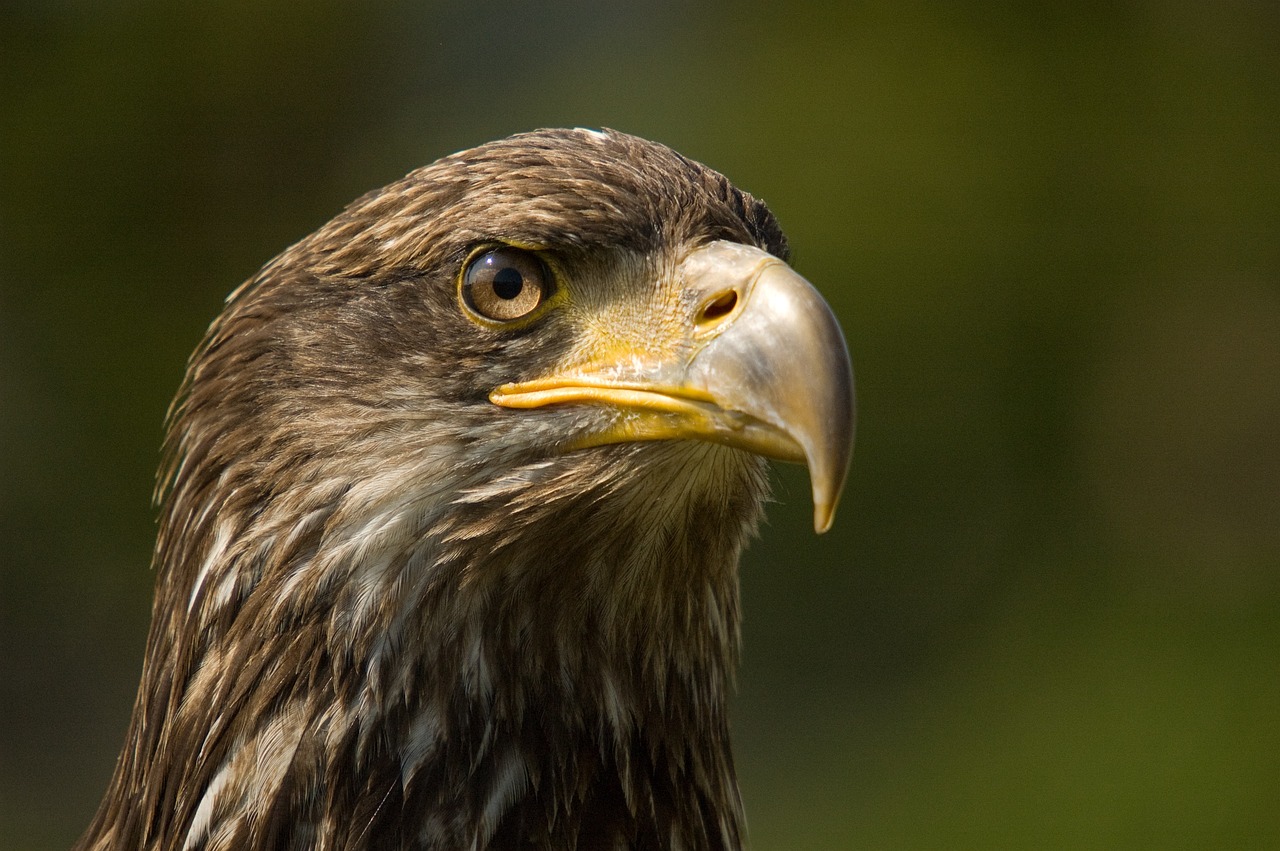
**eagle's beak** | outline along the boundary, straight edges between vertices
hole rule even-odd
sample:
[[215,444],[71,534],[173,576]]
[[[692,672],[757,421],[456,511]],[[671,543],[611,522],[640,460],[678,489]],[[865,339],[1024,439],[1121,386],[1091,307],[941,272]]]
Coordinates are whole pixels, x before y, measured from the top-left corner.
[[[696,249],[676,270],[686,317],[661,326],[681,339],[656,347],[653,340],[635,341],[634,352],[621,355],[613,348],[607,363],[596,360],[555,375],[497,388],[489,397],[494,404],[512,408],[532,408],[561,403],[590,403],[612,407],[620,414],[606,427],[581,437],[576,447],[643,440],[692,439],[712,441],[786,461],[808,464],[813,492],[815,529],[822,533],[830,527],[849,466],[854,433],[854,382],[847,347],[838,324],[828,305],[811,285],[782,261],[757,248],[721,241]],[[679,353],[654,359],[654,349]]]

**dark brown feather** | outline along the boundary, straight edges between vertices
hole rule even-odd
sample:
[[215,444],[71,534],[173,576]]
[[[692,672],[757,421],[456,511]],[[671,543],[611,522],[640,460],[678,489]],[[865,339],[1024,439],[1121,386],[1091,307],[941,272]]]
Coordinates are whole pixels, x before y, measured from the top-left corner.
[[727,238],[786,255],[785,241],[769,210],[721,176],[663,147],[614,132],[539,131],[452,155],[362,199],[280,256],[234,294],[193,358],[170,420],[155,561],[157,588],[141,686],[126,743],[102,806],[78,847],[88,849],[738,847],[743,831],[724,706],[738,646],[737,560],[760,515],[767,484],[762,460],[730,448],[685,442],[621,445],[564,453],[559,438],[599,412],[564,409],[529,418],[487,403],[490,388],[537,374],[573,343],[554,323],[533,331],[479,328],[457,310],[454,280],[473,247],[495,241],[546,246],[572,271],[604,279],[621,264],[661,264],[692,245]]

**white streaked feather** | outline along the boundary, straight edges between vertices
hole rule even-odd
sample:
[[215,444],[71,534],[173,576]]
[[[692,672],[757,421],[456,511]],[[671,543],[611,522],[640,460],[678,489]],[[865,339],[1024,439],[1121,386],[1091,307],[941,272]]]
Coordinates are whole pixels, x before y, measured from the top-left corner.
[[[231,755],[220,768],[205,791],[196,810],[183,845],[184,849],[192,848],[213,837],[214,815],[228,806],[249,818],[261,816],[264,807],[270,807],[287,773],[307,723],[301,704],[295,703],[285,707],[253,737],[231,750]],[[216,831],[226,835],[229,824],[218,823]]]
[[197,572],[187,606],[188,614],[192,611],[201,590],[207,578],[224,558],[227,548],[231,541],[234,530],[231,523],[223,521],[216,524],[214,535],[205,558]]
[[190,828],[184,841],[183,848],[188,849],[207,838],[210,830],[213,813],[223,795],[224,789],[232,776],[233,760],[228,760],[223,765],[206,788],[193,817]]

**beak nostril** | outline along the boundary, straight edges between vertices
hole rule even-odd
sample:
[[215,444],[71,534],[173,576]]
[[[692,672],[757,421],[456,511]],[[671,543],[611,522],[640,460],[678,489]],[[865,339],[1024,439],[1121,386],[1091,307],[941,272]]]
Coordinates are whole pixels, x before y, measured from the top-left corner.
[[699,324],[713,324],[731,313],[735,307],[738,299],[737,291],[729,290],[715,296],[705,304],[700,313],[698,320]]

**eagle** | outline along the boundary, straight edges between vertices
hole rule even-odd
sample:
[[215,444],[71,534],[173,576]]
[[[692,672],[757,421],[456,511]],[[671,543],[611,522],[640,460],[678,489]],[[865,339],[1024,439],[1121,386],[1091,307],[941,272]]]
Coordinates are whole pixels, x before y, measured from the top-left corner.
[[141,681],[123,749],[105,795],[77,849],[732,849],[746,833],[730,743],[727,706],[740,645],[739,557],[763,516],[770,458],[808,464],[817,531],[828,528],[850,464],[855,394],[847,345],[829,306],[789,265],[786,237],[766,204],[670,148],[619,132],[575,129],[527,132],[445,157],[353,202],[337,217],[275,258],[231,295],[191,359],[169,417],[157,491],[156,589]]

